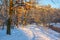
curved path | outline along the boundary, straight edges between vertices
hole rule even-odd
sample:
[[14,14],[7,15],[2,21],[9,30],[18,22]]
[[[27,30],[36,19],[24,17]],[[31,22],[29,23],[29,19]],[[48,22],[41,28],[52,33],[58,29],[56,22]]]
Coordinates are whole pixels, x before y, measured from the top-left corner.
[[[22,28],[21,26],[20,29],[23,30],[24,33],[27,34],[28,37],[29,37],[29,40],[59,40],[60,37],[59,37],[59,33],[55,32],[51,30],[51,31],[50,30],[45,30],[44,28],[41,27],[41,28],[37,28],[37,27],[26,27],[26,28]],[[54,32],[53,34],[52,32]],[[51,34],[52,33],[52,34]],[[54,33],[55,33],[55,34]],[[59,38],[58,38],[59,37]]]

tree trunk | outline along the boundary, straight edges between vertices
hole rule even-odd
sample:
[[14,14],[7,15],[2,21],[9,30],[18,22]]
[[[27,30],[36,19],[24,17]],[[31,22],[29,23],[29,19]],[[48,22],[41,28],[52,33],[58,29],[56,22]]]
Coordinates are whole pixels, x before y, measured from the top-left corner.
[[13,8],[13,0],[10,0],[10,1],[9,5],[10,3],[9,8],[9,17],[7,21],[7,34],[10,35],[11,33],[11,24],[12,20]]
[[7,21],[7,34],[10,35],[11,33],[10,26],[11,28],[11,21],[10,17]]

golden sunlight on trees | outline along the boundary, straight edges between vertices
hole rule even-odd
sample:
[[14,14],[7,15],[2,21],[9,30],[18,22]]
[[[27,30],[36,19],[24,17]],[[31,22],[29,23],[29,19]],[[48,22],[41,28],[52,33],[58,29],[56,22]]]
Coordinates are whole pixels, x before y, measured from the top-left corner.
[[[57,18],[57,19],[60,18],[60,15],[59,12],[60,12],[60,9],[56,9],[56,8],[51,8],[51,6],[50,5],[47,5],[47,6],[39,6],[36,3],[37,0],[33,0],[33,1],[31,0],[30,1],[22,0],[20,1],[20,0],[17,0],[10,3],[9,3],[12,4],[12,6],[11,9],[13,9],[14,10],[13,13],[10,13],[10,16],[13,18],[13,16],[17,17],[17,24],[21,23],[20,24],[24,22],[22,20],[26,19],[26,25],[28,23],[28,21],[31,21],[31,19],[33,19],[33,21],[35,21],[36,23],[44,23],[45,25],[46,23],[50,23],[51,21],[54,21]],[[3,16],[4,18],[6,14],[8,15],[8,11],[9,11],[9,5],[7,5],[8,4],[8,1],[4,1],[4,8],[3,5],[2,6],[0,6],[0,9]],[[6,9],[4,10],[4,9]],[[13,4],[12,3],[13,3]],[[11,5],[10,5],[11,6]],[[12,16],[11,15],[12,15]],[[16,19],[16,18],[15,19]],[[15,20],[16,21],[16,20]]]
[[[7,28],[10,28],[11,24],[13,25],[13,24],[16,25],[17,25],[17,28],[19,24],[24,25],[35,23],[38,24],[43,24],[45,27],[48,23],[49,25],[52,21],[53,22],[55,23],[60,22],[59,19],[60,21],[60,9],[55,8],[51,8],[51,6],[49,5],[45,6],[41,6],[37,4],[37,0],[28,0],[30,1],[23,0],[19,1],[21,0],[8,0],[10,1],[4,0],[3,5],[0,5],[0,15],[3,17],[1,18],[0,16],[0,21],[1,19],[5,19],[1,21],[3,21],[3,23],[8,20],[9,22],[8,22],[7,27],[8,25],[9,24],[9,27]],[[11,23],[10,25],[9,23],[10,22]],[[9,30],[10,32],[10,29]],[[9,32],[9,34],[10,34],[10,33]]]

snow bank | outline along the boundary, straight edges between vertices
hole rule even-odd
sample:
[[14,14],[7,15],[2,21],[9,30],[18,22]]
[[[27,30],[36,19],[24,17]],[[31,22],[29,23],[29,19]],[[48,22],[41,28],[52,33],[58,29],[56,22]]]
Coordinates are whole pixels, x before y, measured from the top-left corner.
[[26,28],[21,28],[20,26],[20,29],[24,31],[30,39],[31,40],[59,40],[60,38],[60,33],[58,33],[50,29],[45,29],[42,27],[38,28],[38,26],[36,25],[28,25],[26,26],[24,27]]
[[34,36],[31,30],[26,28],[21,28],[19,29],[23,30],[24,33],[28,36],[29,40],[32,40],[33,36]]
[[11,35],[6,35],[5,32],[6,34],[6,30],[0,30],[0,40],[60,40],[60,33],[58,33],[50,29],[39,26],[38,26],[34,24],[30,25],[29,25],[22,27],[21,26],[23,25],[19,26],[20,27],[16,29],[16,28],[11,30]]
[[57,24],[54,23],[49,24],[52,25],[56,27],[60,28],[60,23],[55,23]]
[[28,36],[27,38],[26,34],[23,34],[25,33],[21,30],[16,29],[12,30],[10,31],[12,31],[11,34],[12,35],[8,35],[4,34],[6,33],[6,30],[0,30],[0,40],[28,40]]

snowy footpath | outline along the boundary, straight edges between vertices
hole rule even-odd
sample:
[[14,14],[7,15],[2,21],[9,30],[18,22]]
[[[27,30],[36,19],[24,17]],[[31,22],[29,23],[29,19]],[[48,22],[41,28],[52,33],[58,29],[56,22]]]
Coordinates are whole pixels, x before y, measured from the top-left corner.
[[60,40],[60,33],[58,33],[50,29],[41,27],[42,26],[32,25],[29,25],[25,26],[25,28],[20,27],[19,29],[23,30],[26,35],[27,33],[27,37],[28,36],[30,40]]
[[28,25],[23,27],[19,26],[19,28],[12,29],[11,31],[11,35],[6,35],[6,30],[0,30],[0,40],[60,40],[60,33],[58,33],[50,29],[41,27],[42,26],[32,25]]

